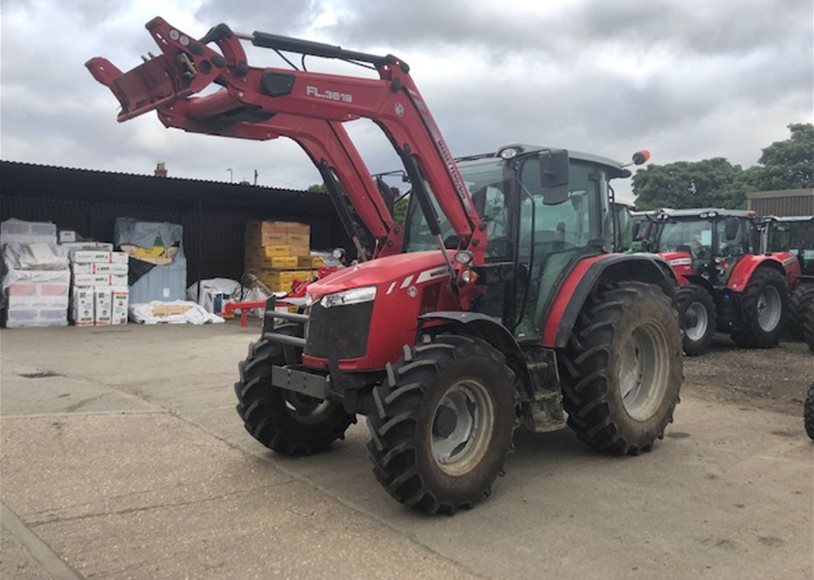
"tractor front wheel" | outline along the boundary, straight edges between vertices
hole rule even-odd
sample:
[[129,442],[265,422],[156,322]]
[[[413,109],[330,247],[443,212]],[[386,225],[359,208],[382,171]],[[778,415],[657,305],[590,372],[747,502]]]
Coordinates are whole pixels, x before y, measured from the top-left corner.
[[744,322],[744,327],[731,335],[738,347],[755,348],[769,348],[777,345],[783,328],[783,322],[787,314],[789,295],[785,281],[781,273],[768,267],[763,267],[755,271],[742,295],[742,315]]
[[716,312],[714,300],[708,291],[701,286],[694,284],[680,287],[677,291],[677,304],[683,335],[683,348],[685,353],[690,356],[700,355],[706,352],[708,348],[716,327]]
[[[266,447],[284,455],[307,455],[326,448],[334,441],[343,437],[346,430],[356,417],[347,414],[339,403],[312,398],[275,386],[271,383],[272,365],[286,365],[285,355],[280,347],[263,339],[250,345],[248,357],[240,364],[240,379],[234,386],[238,401],[236,409],[250,435]],[[283,325],[274,331],[279,333],[301,336],[301,325]],[[302,353],[294,352],[298,359]]]
[[423,512],[453,515],[458,509],[467,509],[490,494],[493,482],[501,471],[511,443],[516,420],[514,376],[501,353],[483,340],[462,335],[439,335],[424,344],[406,349],[404,356],[396,363],[387,367],[387,379],[372,391],[376,410],[367,419],[371,437],[368,447],[376,478],[397,501]]
[[568,414],[568,424],[582,441],[600,452],[635,455],[642,451],[650,451],[656,438],[661,438],[678,402],[682,376],[681,334],[677,318],[669,297],[655,285],[638,282],[621,282],[604,288],[588,299],[574,327],[566,349],[560,353],[560,368],[564,407]]

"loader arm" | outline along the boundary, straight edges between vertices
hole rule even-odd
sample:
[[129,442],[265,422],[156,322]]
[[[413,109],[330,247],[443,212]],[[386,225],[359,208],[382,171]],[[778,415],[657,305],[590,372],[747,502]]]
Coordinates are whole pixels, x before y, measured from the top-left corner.
[[[379,56],[351,51],[328,45],[256,32],[239,37],[223,24],[215,27],[198,41],[157,17],[145,25],[163,52],[124,74],[104,58],[93,58],[85,64],[96,79],[110,88],[123,107],[118,119],[124,121],[155,109],[166,126],[180,126],[191,131],[258,139],[269,132],[265,124],[279,114],[328,121],[333,129],[343,122],[361,118],[371,119],[381,127],[408,168],[416,168],[426,185],[460,241],[460,246],[472,250],[476,262],[482,262],[486,243],[486,233],[452,155],[410,75],[408,65],[392,55]],[[373,79],[296,70],[248,66],[240,38],[250,40],[255,46],[373,65],[381,78]],[[193,97],[214,82],[225,89],[205,96]],[[236,135],[235,117],[240,119],[240,135]],[[361,203],[356,210],[369,214]],[[311,125],[303,130],[314,136]],[[365,195],[371,200],[378,200],[378,196]],[[209,47],[213,42],[220,51]]]
[[[189,106],[194,107],[196,97],[176,102],[173,106],[159,112],[159,118],[165,126],[182,129],[189,132],[210,134],[255,140],[269,140],[285,136],[298,143],[321,172],[326,168],[336,173],[344,190],[362,221],[376,241],[376,247],[362,251],[370,257],[391,255],[400,252],[402,245],[402,228],[395,224],[376,184],[360,155],[341,123],[285,114],[263,115],[238,109],[224,113],[220,124],[202,121],[189,115]],[[349,229],[348,234],[355,239],[356,233]],[[335,197],[340,192],[330,192]]]

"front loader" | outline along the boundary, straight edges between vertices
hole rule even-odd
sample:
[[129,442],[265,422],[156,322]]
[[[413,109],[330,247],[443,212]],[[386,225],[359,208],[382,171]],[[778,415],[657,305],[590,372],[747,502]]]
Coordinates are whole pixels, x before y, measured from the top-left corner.
[[[366,415],[370,436],[368,448],[376,478],[398,502],[426,512],[451,514],[486,498],[507,457],[516,427],[545,432],[570,426],[581,440],[596,450],[628,456],[650,450],[672,420],[682,378],[680,331],[671,300],[675,279],[664,264],[650,256],[610,254],[606,225],[611,221],[607,190],[609,179],[630,174],[609,160],[550,148],[514,145],[487,155],[455,161],[403,60],[259,32],[240,36],[221,24],[197,41],[158,17],[146,25],[163,53],[125,74],[98,57],[87,64],[98,80],[100,67],[110,74],[102,79],[122,103],[121,121],[155,109],[162,121],[169,111],[181,111],[196,124],[172,123],[195,132],[263,139],[263,128],[253,128],[282,114],[338,124],[365,116],[379,125],[399,155],[412,185],[401,252],[368,260],[336,272],[308,286],[305,314],[278,312],[270,299],[261,339],[252,345],[235,386],[239,414],[248,432],[265,446],[283,454],[310,454],[340,439],[358,414]],[[280,52],[342,60],[376,69],[378,79],[247,65],[240,40]],[[196,96],[213,82],[223,87],[219,92]]]

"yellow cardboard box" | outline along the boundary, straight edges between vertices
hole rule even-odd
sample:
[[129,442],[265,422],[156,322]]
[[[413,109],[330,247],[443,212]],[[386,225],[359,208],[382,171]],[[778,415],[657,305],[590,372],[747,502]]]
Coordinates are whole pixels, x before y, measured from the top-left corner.
[[295,256],[287,256],[285,257],[271,257],[268,261],[270,262],[271,268],[284,270],[298,267],[298,258]]

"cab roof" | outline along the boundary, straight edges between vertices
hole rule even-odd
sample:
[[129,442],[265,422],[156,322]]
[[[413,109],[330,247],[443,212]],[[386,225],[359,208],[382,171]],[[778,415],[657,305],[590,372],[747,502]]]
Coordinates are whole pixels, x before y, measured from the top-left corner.
[[[608,169],[609,178],[626,178],[632,175],[631,171],[623,166],[622,164],[609,158],[589,153],[581,152],[569,149],[568,152],[570,160],[580,161],[601,166]],[[501,151],[512,148],[517,149],[523,153],[530,153],[539,151],[563,149],[560,147],[549,147],[536,145],[522,144],[510,144],[499,148],[494,152],[479,154],[457,158],[456,161],[461,162],[467,162],[481,160],[498,158]]]
[[765,216],[762,220],[768,221],[787,222],[798,223],[810,221],[814,221],[814,216]]
[[715,216],[735,217],[739,218],[752,219],[756,217],[756,213],[751,210],[740,210],[717,208],[689,208],[685,209],[664,209],[660,211],[660,215],[670,218],[700,218],[704,219]]

